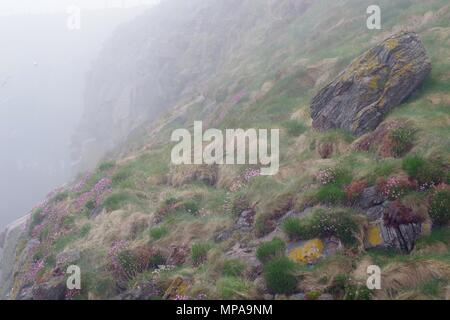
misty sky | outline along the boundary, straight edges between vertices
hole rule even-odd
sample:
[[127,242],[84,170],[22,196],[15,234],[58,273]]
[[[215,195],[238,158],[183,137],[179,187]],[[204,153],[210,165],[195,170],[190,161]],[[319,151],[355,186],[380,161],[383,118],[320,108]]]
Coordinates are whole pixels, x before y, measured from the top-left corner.
[[[121,6],[129,6],[144,3],[143,1],[69,0],[0,0],[0,210],[0,230],[11,222],[26,214],[51,191],[71,179],[70,141],[84,108],[83,98],[86,75],[98,55],[103,43],[110,37],[118,26],[146,10],[149,6],[141,6],[117,10]],[[82,23],[80,31],[68,30],[66,8],[70,5],[78,5],[82,10]],[[37,14],[40,12],[49,12],[53,14]],[[116,10],[104,10],[113,6]]]
[[67,8],[72,5],[75,5],[87,10],[92,9],[101,9],[122,7],[127,8],[142,5],[151,5],[159,2],[159,0],[0,0],[0,14],[17,14],[34,13],[65,12]]

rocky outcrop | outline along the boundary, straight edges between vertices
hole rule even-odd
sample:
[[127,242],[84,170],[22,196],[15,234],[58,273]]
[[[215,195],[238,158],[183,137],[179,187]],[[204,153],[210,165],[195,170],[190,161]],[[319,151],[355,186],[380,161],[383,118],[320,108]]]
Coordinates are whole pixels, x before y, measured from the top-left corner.
[[418,238],[423,234],[423,227],[424,219],[409,208],[397,201],[392,202],[387,201],[382,204],[377,204],[367,209],[366,213],[370,222],[366,235],[366,247],[383,247],[394,248],[402,252],[407,253],[412,251]]
[[424,47],[417,35],[412,32],[402,32],[389,38],[365,53],[352,62],[337,78],[324,88],[313,98],[311,106],[311,114],[313,121],[313,127],[320,131],[338,128],[347,130],[359,135],[374,129],[380,124],[387,112],[404,101],[421,85],[431,70],[431,64]]

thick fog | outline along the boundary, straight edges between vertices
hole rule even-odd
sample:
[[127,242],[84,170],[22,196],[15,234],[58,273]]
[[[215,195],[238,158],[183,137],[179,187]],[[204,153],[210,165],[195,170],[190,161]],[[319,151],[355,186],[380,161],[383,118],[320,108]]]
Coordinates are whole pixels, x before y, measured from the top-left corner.
[[[0,229],[11,222],[27,213],[33,206],[42,200],[48,192],[69,180],[73,172],[70,168],[70,139],[82,113],[84,85],[87,71],[104,43],[117,26],[145,10],[156,1],[58,0],[1,0],[0,5]],[[73,20],[73,8],[66,11],[71,4],[80,9],[79,20]],[[73,21],[81,23],[73,28]]]

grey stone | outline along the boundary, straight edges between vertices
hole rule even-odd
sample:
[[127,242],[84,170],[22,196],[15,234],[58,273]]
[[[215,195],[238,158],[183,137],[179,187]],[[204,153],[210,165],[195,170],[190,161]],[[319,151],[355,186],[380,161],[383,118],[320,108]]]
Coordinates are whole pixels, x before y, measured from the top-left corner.
[[385,210],[385,206],[383,205],[378,205],[373,207],[372,207],[367,210],[366,214],[369,220],[370,221],[374,221],[382,219]]
[[64,276],[59,276],[61,277],[56,277],[51,279],[47,282],[39,285],[34,286],[32,290],[33,300],[64,300],[66,291],[66,281]]
[[369,187],[364,189],[358,202],[357,201],[357,205],[363,209],[368,209],[374,206],[380,205],[385,201],[384,197],[377,192],[376,187]]
[[355,59],[337,78],[324,88],[312,99],[311,108],[311,116],[313,120],[313,127],[320,131],[340,128],[360,135],[376,128],[381,122],[389,111],[403,102],[420,86],[431,71],[431,64],[424,47],[417,34],[413,32],[401,32],[392,36]]

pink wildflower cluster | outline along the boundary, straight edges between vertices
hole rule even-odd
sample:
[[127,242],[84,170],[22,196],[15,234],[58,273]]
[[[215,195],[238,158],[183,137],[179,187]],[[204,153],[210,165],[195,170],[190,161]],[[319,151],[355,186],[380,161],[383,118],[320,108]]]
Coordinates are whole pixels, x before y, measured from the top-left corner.
[[81,210],[87,203],[89,201],[94,199],[96,206],[99,206],[103,201],[106,195],[112,192],[111,185],[111,180],[109,177],[105,177],[100,179],[91,190],[80,195],[75,201],[75,206],[77,210]]
[[332,168],[326,168],[328,169],[323,169],[319,171],[316,175],[316,179],[323,185],[327,185],[328,184],[333,183],[336,178],[336,173],[334,169]]
[[229,189],[230,189],[231,192],[235,192],[242,188],[247,183],[251,181],[252,179],[261,175],[260,169],[255,169],[249,168],[245,170],[243,174],[235,179]]
[[382,195],[389,199],[393,200],[398,199],[404,195],[407,190],[413,187],[406,177],[401,177],[393,176],[385,180],[382,179],[377,181],[377,188]]
[[245,90],[242,90],[240,91],[232,97],[232,100],[234,104],[238,104],[240,102],[246,97],[247,93]]
[[74,185],[71,191],[77,193],[81,192],[85,187],[88,180],[92,177],[92,173],[87,173]]
[[261,173],[260,169],[247,169],[244,173],[244,180],[247,182],[249,182],[252,178],[257,177],[261,175]]
[[174,300],[181,300],[179,301],[184,300],[190,300],[190,297],[185,295],[180,295],[178,294],[176,295]]
[[65,296],[66,300],[72,300],[76,297],[80,295],[81,291],[82,290],[75,289],[71,289],[73,290],[67,290]]
[[44,266],[44,260],[42,259],[33,263],[28,271],[24,276],[24,281],[27,282],[34,282],[38,273]]
[[111,271],[116,275],[120,277],[123,273],[123,269],[121,264],[118,258],[119,253],[128,248],[128,244],[125,240],[121,240],[113,243],[111,247],[108,252],[108,259]]

